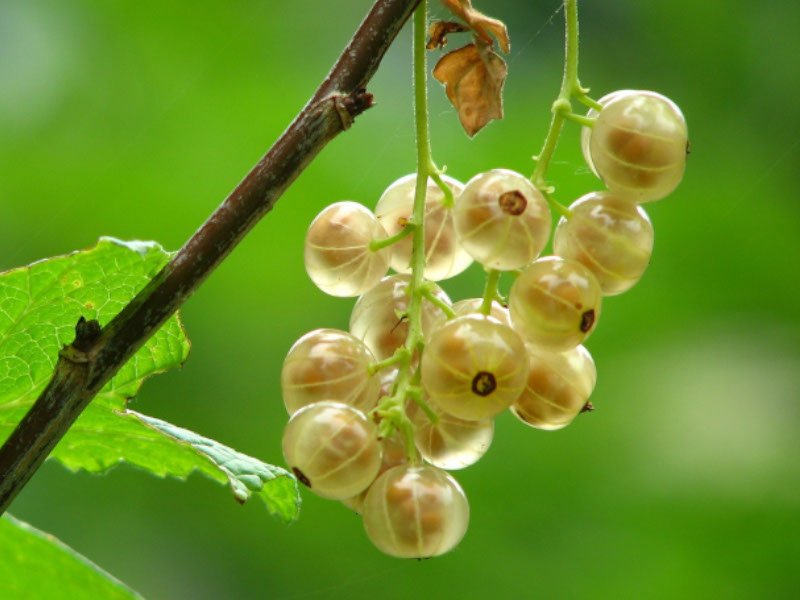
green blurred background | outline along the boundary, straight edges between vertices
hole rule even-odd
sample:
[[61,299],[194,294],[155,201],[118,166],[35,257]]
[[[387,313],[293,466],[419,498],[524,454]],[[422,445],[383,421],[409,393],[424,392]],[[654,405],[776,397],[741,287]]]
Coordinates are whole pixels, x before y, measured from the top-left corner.
[[[656,89],[676,100],[689,120],[692,150],[684,183],[670,199],[647,207],[657,232],[652,265],[638,287],[606,302],[599,328],[587,344],[598,365],[597,411],[556,434],[530,430],[506,414],[498,419],[494,446],[480,463],[457,475],[472,504],[471,528],[456,552],[422,563],[385,558],[369,545],[358,517],[339,504],[305,494],[302,518],[288,528],[271,519],[257,501],[240,508],[225,490],[196,476],[187,483],[162,481],[123,466],[102,477],[70,473],[49,462],[13,504],[13,514],[53,533],[150,598],[620,598],[787,598],[800,594],[800,286],[799,247],[800,5],[788,0],[582,1],[582,80],[599,96],[618,88]],[[270,145],[313,91],[371,3],[367,0],[220,1],[0,0],[0,269],[91,245],[100,235],[156,240],[176,250]],[[349,198],[373,206],[385,186],[414,168],[408,27],[370,86],[379,104],[325,150],[264,220],[186,305],[183,315],[195,347],[184,369],[149,381],[134,406],[271,462],[281,463],[280,437],[286,418],[278,387],[281,362],[292,341],[313,327],[346,327],[352,300],[327,297],[313,287],[303,270],[302,245],[306,226],[323,205]],[[497,166],[529,173],[545,132],[561,73],[562,21],[557,1],[483,0],[484,9],[508,23],[513,43],[505,101],[507,117],[469,141],[436,83],[432,84],[432,142],[436,159],[460,180]],[[599,186],[580,159],[577,127],[568,128],[549,174],[565,202]],[[482,274],[475,268],[443,287],[456,299],[479,294]]]

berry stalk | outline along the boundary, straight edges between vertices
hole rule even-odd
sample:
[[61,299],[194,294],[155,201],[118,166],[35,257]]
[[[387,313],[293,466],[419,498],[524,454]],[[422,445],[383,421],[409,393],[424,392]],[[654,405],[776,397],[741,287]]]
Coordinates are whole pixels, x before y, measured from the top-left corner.
[[[408,288],[410,299],[406,317],[409,323],[408,334],[403,348],[399,351],[400,367],[394,393],[379,404],[378,413],[389,422],[381,432],[385,436],[391,435],[393,428],[400,429],[405,439],[409,462],[415,464],[420,461],[414,440],[413,425],[405,413],[404,406],[407,397],[412,397],[413,358],[423,348],[422,319],[422,302],[426,295],[427,289],[423,276],[426,262],[425,251],[425,225],[424,220],[428,177],[439,183],[442,179],[432,159],[429,132],[427,85],[427,51],[426,47],[427,19],[427,0],[422,0],[416,10],[413,19],[413,72],[414,106],[417,159],[417,172],[412,216],[409,223],[414,225],[412,241],[411,278]],[[442,183],[442,189],[446,190],[445,199],[453,197],[449,187]],[[424,399],[413,397],[416,403],[424,405]],[[426,413],[430,412],[429,408],[422,406]]]
[[573,112],[571,101],[573,97],[586,104],[593,107],[596,103],[587,96],[588,89],[581,87],[578,75],[578,49],[579,45],[577,0],[564,0],[565,24],[565,51],[564,72],[558,97],[554,102],[551,109],[553,116],[542,149],[536,159],[536,166],[530,180],[535,187],[539,189],[554,209],[565,217],[571,216],[570,210],[553,199],[550,195],[554,189],[546,183],[546,173],[558,143],[559,138],[566,120],[576,117]]

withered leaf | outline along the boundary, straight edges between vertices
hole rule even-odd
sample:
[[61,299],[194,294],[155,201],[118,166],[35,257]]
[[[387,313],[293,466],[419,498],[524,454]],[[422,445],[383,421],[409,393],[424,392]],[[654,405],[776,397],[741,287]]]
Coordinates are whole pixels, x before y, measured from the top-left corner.
[[460,121],[467,134],[472,137],[492,119],[499,119],[503,118],[502,90],[507,74],[507,66],[504,60],[491,50],[490,46],[483,44],[478,41],[444,55],[438,62],[433,72],[434,77],[445,86],[446,94],[458,113]]
[[457,33],[469,31],[469,28],[459,23],[451,21],[433,21],[429,28],[429,38],[426,44],[427,50],[439,49],[443,48],[447,43],[447,35],[451,33]]
[[465,21],[480,39],[486,44],[490,46],[493,44],[493,37],[496,38],[502,51],[507,54],[510,50],[510,41],[505,24],[501,21],[485,15],[473,7],[471,0],[442,0],[443,4],[455,15]]

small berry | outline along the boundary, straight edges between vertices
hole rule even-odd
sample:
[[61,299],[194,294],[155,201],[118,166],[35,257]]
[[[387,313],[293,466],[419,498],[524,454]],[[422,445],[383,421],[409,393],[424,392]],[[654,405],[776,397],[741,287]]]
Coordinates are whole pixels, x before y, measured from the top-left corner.
[[649,90],[616,94],[610,98],[599,113],[590,134],[590,151],[592,162],[597,173],[611,191],[639,202],[659,200],[672,192],[681,181],[685,167],[688,138],[686,122],[680,110],[670,99]]
[[509,309],[514,327],[527,342],[552,350],[561,351],[573,348],[584,341],[592,331],[600,315],[601,289],[593,274],[581,264],[575,261],[555,256],[547,256],[539,259],[522,271],[513,284],[509,296]]
[[485,420],[505,410],[522,392],[528,369],[528,363],[523,340],[516,331],[492,318],[481,315],[468,315],[451,319],[433,333],[425,348],[420,365],[423,386],[433,404],[442,411],[466,420]]
[[368,366],[376,360],[364,343],[347,332],[331,329],[317,329],[301,337],[290,349],[284,361],[281,376],[281,384],[284,402],[290,415],[306,405],[323,400],[335,400],[352,406],[365,412],[371,410],[378,400],[380,384],[377,374],[370,374]]
[[374,287],[387,272],[391,255],[390,249],[386,248],[376,251],[370,250],[371,241],[387,238],[386,232],[369,209],[355,202],[345,201],[333,204],[324,209],[312,222],[306,235],[304,257],[307,273],[314,283],[324,292],[331,295],[346,297],[359,295]]
[[374,545],[384,553],[401,558],[426,558],[444,554],[456,546],[466,533],[469,519],[469,506],[465,495],[459,484],[448,473],[431,466],[400,465],[382,474],[370,488],[364,503],[363,517],[366,533]]
[[[425,266],[423,274],[426,279],[436,281],[450,278],[464,271],[472,262],[472,258],[457,242],[453,224],[452,207],[445,206],[443,192],[433,180],[429,178],[426,193],[424,220],[425,252]],[[415,195],[416,173],[399,178],[384,191],[375,209],[376,216],[390,237],[400,232],[412,216]],[[409,273],[412,250],[412,237],[410,235],[392,246],[391,267],[399,273]],[[455,198],[463,191],[463,184],[450,177],[443,175],[442,179],[451,190]]]
[[457,198],[454,213],[455,228],[461,245],[476,260],[489,269],[511,270],[523,267],[539,256],[549,237],[551,225],[551,216],[546,200],[527,178],[510,170],[496,169],[475,176],[466,185],[461,195]]
[[654,234],[652,225],[645,211],[631,200],[609,192],[593,192],[582,197],[570,206],[571,216],[567,219],[562,218],[555,231],[553,243],[554,250],[557,255],[580,262],[595,275],[604,295],[615,295],[627,291],[640,279],[649,263],[653,247]]
[[378,442],[376,425],[360,411],[343,403],[323,401],[306,406],[295,413],[285,427],[282,446],[285,459],[298,480],[318,495],[326,498],[340,500],[354,496],[365,490],[374,480],[381,465],[381,448]]

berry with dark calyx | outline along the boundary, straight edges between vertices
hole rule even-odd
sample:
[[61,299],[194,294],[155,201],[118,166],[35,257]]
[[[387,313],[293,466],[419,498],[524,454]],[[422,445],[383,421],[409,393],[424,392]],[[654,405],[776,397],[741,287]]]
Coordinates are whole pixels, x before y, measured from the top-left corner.
[[511,412],[527,425],[543,430],[555,430],[565,427],[584,409],[596,383],[596,370],[591,355],[582,345],[563,352],[551,352],[529,344],[530,369],[524,392],[511,406]]
[[[452,208],[443,203],[444,193],[433,180],[429,178],[426,190],[424,221],[425,252],[425,267],[422,275],[428,280],[437,281],[452,277],[464,271],[472,262],[470,255],[458,244],[453,224]],[[397,234],[405,227],[412,215],[415,195],[416,173],[399,178],[384,191],[375,209],[376,216],[385,229],[389,236]],[[409,236],[392,245],[391,267],[399,273],[408,273],[412,252],[412,236]],[[463,184],[450,177],[443,175],[442,180],[451,190],[455,198],[463,191]]]
[[355,496],[365,490],[375,479],[381,465],[381,447],[378,441],[377,426],[360,411],[343,403],[322,401],[304,407],[293,415],[284,430],[282,446],[285,459],[298,480],[318,495],[330,499],[341,500]]
[[591,158],[594,168],[609,190],[638,202],[652,201],[662,199],[674,190],[682,178],[685,167],[688,138],[686,122],[679,108],[668,98],[651,91],[637,91],[617,94],[607,101],[598,115],[591,132],[589,143]]
[[457,198],[454,213],[455,228],[461,245],[474,259],[489,269],[504,270],[518,269],[530,263],[541,253],[549,237],[551,225],[551,217],[547,201],[528,179],[518,173],[503,169],[496,169],[475,176],[466,185],[461,195]]
[[460,418],[468,420],[485,420],[505,410],[522,392],[528,369],[528,362],[523,340],[517,332],[493,318],[481,315],[469,315],[451,319],[433,333],[425,348],[420,365],[422,385],[430,400],[438,409]]
[[[387,276],[376,286],[358,299],[351,314],[350,323],[350,332],[365,343],[379,361],[392,356],[397,349],[404,345],[408,332],[408,321],[405,313],[408,309],[410,299],[408,293],[410,275]],[[441,309],[423,298],[421,327],[424,335],[428,335],[447,319]],[[449,297],[435,284],[430,284],[435,295],[447,305],[451,304]]]
[[555,231],[553,243],[554,250],[557,255],[580,262],[594,274],[604,295],[615,295],[627,291],[640,279],[649,263],[653,247],[654,234],[652,224],[643,209],[631,200],[609,192],[593,192],[582,197],[570,206],[571,216],[567,219],[562,218]]
[[361,204],[344,200],[326,207],[311,223],[305,239],[304,261],[308,275],[321,290],[330,295],[347,297],[360,295],[375,286],[388,271],[391,252],[386,248],[375,251],[370,248],[371,241],[384,239],[388,236],[373,213]]
[[284,402],[290,415],[304,406],[323,400],[335,400],[352,406],[365,412],[371,410],[377,402],[379,396],[380,382],[378,375],[369,373],[369,366],[376,360],[364,343],[347,332],[333,329],[317,329],[301,337],[291,348],[285,358],[281,374],[281,384]]
[[425,558],[445,554],[460,542],[467,530],[469,519],[469,506],[465,495],[459,484],[446,472],[431,466],[402,465],[390,469],[378,478],[368,491],[363,507],[363,519],[366,532],[373,544],[384,553],[401,558]]
[[599,317],[602,297],[600,286],[592,273],[579,262],[555,256],[547,256],[539,259],[523,270],[513,284],[509,296],[509,309],[514,327],[527,342],[555,351],[567,350],[581,344],[593,330]]

